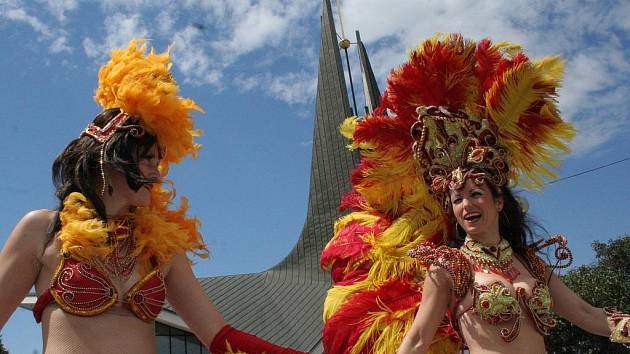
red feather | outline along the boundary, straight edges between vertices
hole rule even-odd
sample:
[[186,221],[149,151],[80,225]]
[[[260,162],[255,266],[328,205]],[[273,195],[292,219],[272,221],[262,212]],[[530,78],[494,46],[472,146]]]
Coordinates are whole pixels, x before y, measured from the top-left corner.
[[488,39],[483,39],[478,43],[475,55],[476,59],[475,73],[482,84],[483,90],[486,91],[491,87],[491,79],[502,57],[501,53],[495,48],[491,48],[492,42]]
[[[384,304],[392,311],[415,307],[421,298],[420,290],[409,282],[403,279],[392,279],[373,291],[368,291],[356,294],[349,298],[325,324],[322,336],[325,353],[348,354],[364,330],[371,325],[370,320],[372,313],[384,311],[380,304]],[[361,353],[369,353],[372,346],[368,345]]]
[[396,118],[382,115],[380,116],[373,116],[360,122],[356,127],[353,138],[356,143],[367,142],[377,145],[379,150],[388,150],[392,148],[400,151],[398,159],[405,159],[409,157],[411,153],[411,147],[413,143],[413,139],[409,133],[411,125],[415,122],[415,117],[412,119],[406,119]]
[[388,80],[387,102],[391,109],[401,118],[416,117],[416,108],[423,105],[448,106],[453,110],[460,109],[470,98],[471,94],[470,90],[478,86],[474,72],[475,59],[472,50],[466,50],[468,45],[461,35],[455,35],[445,40],[434,42],[428,41],[424,43],[420,49],[413,52],[409,61],[397,69],[392,71]]
[[363,196],[355,190],[353,190],[350,192],[345,194],[342,198],[340,202],[339,208],[338,209],[340,213],[348,209],[355,210],[359,210],[362,208],[361,205],[366,200]]
[[355,261],[364,257],[367,252],[372,249],[372,245],[363,240],[362,236],[368,233],[378,234],[380,230],[377,224],[372,227],[365,226],[354,222],[345,226],[334,239],[330,241],[326,248],[322,251],[320,259],[320,264],[322,268],[331,268],[335,262],[342,261],[346,264],[351,261]]

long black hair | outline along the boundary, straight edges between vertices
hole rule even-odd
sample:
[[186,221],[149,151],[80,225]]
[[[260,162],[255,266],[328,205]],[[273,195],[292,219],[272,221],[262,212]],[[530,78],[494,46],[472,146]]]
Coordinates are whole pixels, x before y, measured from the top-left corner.
[[[103,220],[107,220],[106,210],[100,192],[108,187],[103,185],[100,160],[102,144],[94,138],[83,133],[79,138],[72,140],[56,158],[52,167],[52,176],[55,189],[55,194],[59,201],[58,211],[62,209],[64,199],[73,192],[78,192],[84,195],[93,205],[99,217]],[[131,117],[122,126],[134,126],[134,129],[118,129],[105,144],[103,151],[103,165],[123,173],[130,188],[136,191],[146,184],[156,182],[155,180],[146,178],[139,169],[138,162],[157,142],[156,136],[148,133],[142,127],[139,119]],[[101,128],[122,112],[119,108],[113,108],[104,111],[96,116],[92,123]],[[57,232],[61,226],[58,216],[51,230],[51,235]]]

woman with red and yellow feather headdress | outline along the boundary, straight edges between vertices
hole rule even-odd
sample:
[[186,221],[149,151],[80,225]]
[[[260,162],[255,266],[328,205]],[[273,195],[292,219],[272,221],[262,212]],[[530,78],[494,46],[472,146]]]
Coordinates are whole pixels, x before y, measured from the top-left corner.
[[193,128],[191,110],[201,111],[194,101],[179,96],[177,83],[172,77],[169,53],[155,54],[152,50],[148,55],[142,40],[133,40],[126,49],[115,50],[110,61],[101,68],[95,98],[104,110],[66,147],[53,163],[53,178],[59,203],[58,210],[38,210],[28,213],[18,224],[9,237],[0,255],[0,329],[34,284],[38,299],[33,310],[37,322],[42,322],[45,353],[156,353],[154,322],[167,300],[204,345],[213,353],[300,353],[293,350],[277,346],[229,326],[206,296],[192,272],[186,253],[190,252],[206,258],[207,250],[199,232],[199,220],[187,215],[188,201],[182,197],[179,207],[174,207],[174,191],[162,187],[170,164],[179,162],[187,156],[195,157],[201,146],[193,140],[201,133]]
[[[435,36],[410,53],[409,61],[391,72],[381,106],[374,114],[361,118],[349,118],[342,126],[342,133],[352,141],[349,147],[360,151],[362,160],[352,176],[353,190],[342,200],[342,208],[350,208],[354,211],[337,221],[332,239],[321,254],[322,267],[331,271],[334,283],[325,301],[323,342],[326,353],[393,353],[400,346],[399,353],[453,353],[466,346],[471,352],[544,353],[544,337],[555,325],[554,312],[587,330],[624,343],[628,343],[628,315],[592,307],[564,286],[552,269],[569,265],[571,255],[562,236],[533,243],[525,212],[510,190],[514,186],[540,188],[558,165],[555,155],[569,151],[566,144],[574,134],[573,126],[561,119],[555,101],[564,65],[558,56],[531,61],[517,44],[484,40],[475,43],[456,34]],[[554,267],[546,265],[536,254],[539,249],[554,244],[559,261]]]

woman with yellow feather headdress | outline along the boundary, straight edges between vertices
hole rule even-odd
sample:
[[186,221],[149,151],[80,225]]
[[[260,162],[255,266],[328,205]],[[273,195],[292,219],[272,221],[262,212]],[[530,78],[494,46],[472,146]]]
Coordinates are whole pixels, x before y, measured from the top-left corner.
[[57,210],[38,210],[28,213],[13,230],[0,255],[0,329],[34,284],[38,299],[33,310],[37,322],[42,322],[45,353],[156,353],[154,322],[167,299],[201,341],[213,353],[300,353],[293,350],[280,347],[228,326],[200,287],[192,272],[186,253],[191,252],[203,258],[207,258],[207,249],[198,230],[199,221],[187,215],[188,202],[182,197],[178,208],[174,208],[174,192],[161,186],[171,163],[177,163],[187,156],[195,157],[200,147],[193,139],[201,133],[193,128],[191,110],[202,111],[193,100],[179,97],[177,84],[170,73],[171,65],[169,53],[147,53],[142,40],[133,40],[126,49],[114,50],[111,61],[101,68],[95,99],[104,109],[53,162],[53,179],[60,205]]
[[[570,265],[571,255],[561,235],[534,243],[525,210],[510,191],[518,183],[525,187],[542,187],[544,178],[553,177],[557,162],[554,155],[568,151],[566,143],[575,134],[572,126],[561,119],[555,100],[564,64],[557,56],[531,62],[516,44],[483,40],[476,43],[456,34],[438,36],[426,41],[410,53],[409,61],[391,72],[380,110],[362,119],[350,118],[342,125],[342,133],[352,140],[350,148],[360,150],[362,160],[352,176],[353,191],[342,200],[342,207],[354,210],[337,221],[334,236],[321,254],[322,267],[331,271],[334,283],[325,301],[323,342],[326,353],[394,353],[398,347],[398,353],[453,353],[465,347],[472,353],[545,353],[543,336],[550,333],[556,323],[554,312],[590,332],[610,337],[613,342],[629,343],[630,315],[589,305],[564,285],[552,270]],[[556,264],[550,267],[536,255],[539,250],[555,244]]]

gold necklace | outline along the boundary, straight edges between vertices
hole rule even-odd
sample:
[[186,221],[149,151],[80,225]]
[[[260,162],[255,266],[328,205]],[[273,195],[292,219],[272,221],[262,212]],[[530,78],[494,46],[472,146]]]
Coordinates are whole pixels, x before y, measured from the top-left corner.
[[473,264],[473,271],[496,274],[506,279],[511,283],[520,274],[513,264],[512,257],[513,251],[508,241],[502,238],[496,246],[488,246],[484,245],[467,235],[463,244],[460,249],[465,254],[470,258]]
[[111,275],[120,279],[125,280],[129,277],[135,267],[136,262],[135,249],[135,239],[133,236],[133,220],[129,217],[124,217],[119,219],[110,220],[107,224],[111,225],[110,230],[113,229],[108,235],[109,242],[111,246],[111,252],[103,259],[98,259],[97,261],[101,268]]

